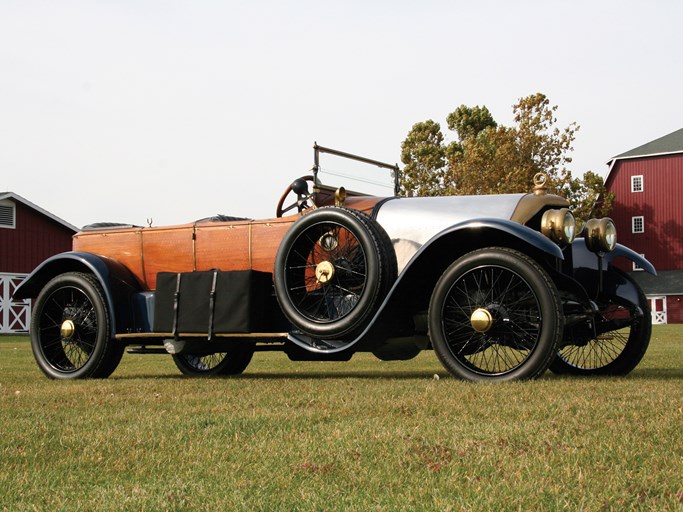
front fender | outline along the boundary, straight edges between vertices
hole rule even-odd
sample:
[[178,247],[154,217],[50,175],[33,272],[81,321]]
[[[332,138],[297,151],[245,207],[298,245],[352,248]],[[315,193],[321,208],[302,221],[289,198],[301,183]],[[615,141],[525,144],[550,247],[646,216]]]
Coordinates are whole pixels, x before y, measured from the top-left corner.
[[123,332],[134,324],[133,313],[131,309],[131,294],[141,290],[140,284],[130,271],[120,263],[109,258],[86,252],[72,252],[58,254],[49,258],[39,265],[19,286],[15,291],[14,297],[18,299],[35,298],[49,281],[58,275],[68,272],[83,272],[93,274],[101,285],[108,310],[110,314],[111,333],[113,337],[118,332]]
[[564,259],[562,252],[558,246],[542,234],[521,224],[510,220],[498,218],[481,218],[456,223],[441,231],[422,244],[419,239],[414,233],[415,229],[407,229],[402,232],[395,230],[388,232],[396,249],[399,271],[402,271],[412,264],[412,260],[424,253],[440,247],[446,241],[457,239],[456,250],[464,243],[466,247],[476,240],[475,247],[498,246],[503,245],[525,251],[531,251],[539,255],[545,253],[560,260]]
[[605,256],[605,258],[610,264],[617,256],[622,256],[632,261],[649,273],[653,275],[657,275],[657,272],[652,264],[642,256],[631,249],[618,243],[614,251]]
[[[437,281],[449,265],[468,252],[487,247],[505,247],[512,248],[529,255],[542,264],[548,259],[564,260],[564,257],[559,247],[543,235],[527,227],[509,220],[492,218],[461,222],[442,231],[430,239],[421,247],[415,248],[414,253],[401,272],[379,309],[362,334],[352,341],[322,343],[317,345],[294,334],[289,335],[290,340],[312,352],[334,353],[348,349],[355,345],[364,350],[385,339],[414,333],[413,317],[416,312],[427,310],[432,291]],[[395,248],[403,241],[392,239]]]
[[[564,259],[562,252],[558,245],[539,232],[511,220],[495,218],[485,218],[462,222],[454,225],[438,234],[424,245],[426,247],[437,242],[437,241],[455,233],[464,232],[475,234],[479,233],[483,234],[487,231],[498,231],[511,237],[533,249],[542,251],[561,260]],[[495,246],[500,245],[497,238],[492,238],[483,246]]]
[[[613,263],[614,259],[621,256],[627,258],[652,275],[658,275],[653,265],[642,256],[631,249],[618,243],[614,251],[605,254],[602,259],[602,270],[606,270],[609,265]],[[572,245],[572,258],[574,269],[584,268],[594,270],[598,270],[598,265],[599,259],[596,254],[587,249],[584,238],[577,238]]]

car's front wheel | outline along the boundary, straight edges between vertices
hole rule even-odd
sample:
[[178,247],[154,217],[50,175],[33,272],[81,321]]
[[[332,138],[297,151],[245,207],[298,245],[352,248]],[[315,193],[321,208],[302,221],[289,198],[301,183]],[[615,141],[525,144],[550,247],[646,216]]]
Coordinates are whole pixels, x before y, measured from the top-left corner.
[[434,289],[429,307],[429,331],[434,350],[444,366],[454,376],[473,381],[497,381],[536,378],[545,371],[557,350],[564,324],[559,294],[548,273],[529,257],[518,251],[505,248],[489,248],[472,252],[455,261],[442,275]]
[[125,346],[111,337],[109,315],[100,283],[89,273],[69,272],[58,276],[49,281],[37,298],[31,321],[30,335],[33,353],[39,367],[48,377],[56,379],[98,378],[108,377],[115,369],[120,361],[124,351]]

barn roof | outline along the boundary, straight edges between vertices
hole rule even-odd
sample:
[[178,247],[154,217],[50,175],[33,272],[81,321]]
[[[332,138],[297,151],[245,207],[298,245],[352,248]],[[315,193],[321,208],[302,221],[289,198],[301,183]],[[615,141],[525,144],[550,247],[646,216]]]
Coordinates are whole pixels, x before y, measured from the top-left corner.
[[67,222],[44,209],[38,206],[19,195],[13,192],[0,192],[0,201],[2,200],[9,199],[23,204],[49,218],[59,224],[74,232],[80,231],[77,227]]
[[683,270],[664,270],[658,272],[656,276],[650,274],[645,272],[632,272],[628,274],[638,283],[646,295],[683,295]]
[[672,154],[679,153],[683,153],[683,128],[669,134],[654,140],[623,153],[613,157],[607,164],[611,164],[618,159],[636,158]]
[[605,184],[609,191],[613,177],[612,172],[618,160],[622,160],[676,154],[683,154],[683,128],[671,133],[613,157],[607,163],[609,169],[605,180]]

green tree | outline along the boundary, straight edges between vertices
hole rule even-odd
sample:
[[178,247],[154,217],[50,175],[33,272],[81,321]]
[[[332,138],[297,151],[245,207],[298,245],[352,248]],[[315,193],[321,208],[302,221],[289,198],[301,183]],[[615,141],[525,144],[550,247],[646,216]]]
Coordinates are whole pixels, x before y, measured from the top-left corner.
[[489,110],[484,106],[469,107],[462,105],[447,116],[447,124],[449,129],[456,132],[461,140],[472,137],[476,137],[479,133],[488,128],[494,128],[498,125],[494,120]]
[[402,192],[407,195],[462,195],[524,192],[530,190],[535,173],[542,172],[549,176],[553,192],[567,197],[576,209],[578,218],[588,218],[598,198],[602,199],[599,207],[602,214],[608,213],[614,198],[606,194],[602,177],[589,171],[581,178],[573,178],[567,166],[572,162],[573,143],[579,127],[575,122],[562,129],[557,126],[556,106],[552,106],[545,95],[538,93],[520,99],[513,107],[514,126],[508,127],[499,125],[485,106],[470,107],[462,105],[447,116],[448,129],[458,137],[447,143],[438,123],[431,120],[415,124],[402,144],[402,161],[405,165],[402,182]]
[[423,196],[429,196],[440,195],[446,184],[446,166],[444,140],[440,125],[431,120],[416,123],[402,144],[402,161],[405,165],[401,178],[403,192],[410,195]]
[[607,216],[612,209],[615,197],[614,192],[607,192],[602,177],[591,171],[587,171],[581,179],[577,178],[571,179],[560,192],[565,197],[570,201],[571,209],[577,220],[584,222],[592,217],[600,217]]

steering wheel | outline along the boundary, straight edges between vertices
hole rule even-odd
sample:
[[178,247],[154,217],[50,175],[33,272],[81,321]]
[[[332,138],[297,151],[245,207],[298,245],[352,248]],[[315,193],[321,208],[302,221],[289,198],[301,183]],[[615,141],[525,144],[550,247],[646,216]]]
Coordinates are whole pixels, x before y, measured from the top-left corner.
[[[310,206],[306,203],[311,197],[306,182],[316,183],[313,175],[306,175],[296,180],[286,188],[277,205],[276,212],[276,217],[280,218],[287,212],[297,207],[299,212],[301,212]],[[286,207],[283,206],[289,194],[293,192],[297,194],[297,200]]]

